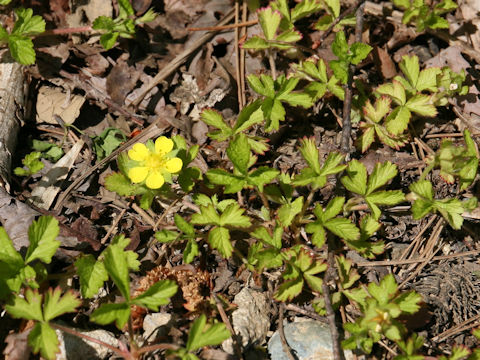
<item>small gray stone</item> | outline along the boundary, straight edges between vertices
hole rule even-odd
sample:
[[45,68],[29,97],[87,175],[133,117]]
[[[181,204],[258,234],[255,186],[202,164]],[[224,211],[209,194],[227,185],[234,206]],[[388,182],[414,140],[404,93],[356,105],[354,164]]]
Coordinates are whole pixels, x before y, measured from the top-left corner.
[[144,333],[143,336],[147,341],[155,340],[155,338],[159,336],[163,336],[167,334],[170,326],[168,326],[172,319],[172,315],[168,313],[152,313],[154,314],[149,314],[145,316],[143,324]]
[[[253,344],[261,344],[265,339],[270,326],[268,298],[264,293],[247,288],[243,288],[234,298],[234,302],[238,307],[232,314],[232,325],[236,334],[240,338],[243,347]],[[233,354],[233,344],[232,339],[227,339],[222,345],[223,349],[229,354]]]
[[[285,337],[289,346],[296,355],[299,360],[333,360],[333,358],[331,334],[328,327],[320,322],[311,320],[288,323],[284,326]],[[268,350],[272,360],[289,360],[283,349],[278,329],[270,339],[268,345]],[[352,352],[345,352],[346,359],[352,359]]]
[[[99,344],[85,340],[79,337],[57,330],[56,332],[60,342],[60,353],[57,355],[56,360],[64,360],[105,359],[112,353],[108,348]],[[118,347],[119,343],[112,333],[104,330],[82,331],[74,329],[82,334],[83,334],[104,342],[115,347]]]

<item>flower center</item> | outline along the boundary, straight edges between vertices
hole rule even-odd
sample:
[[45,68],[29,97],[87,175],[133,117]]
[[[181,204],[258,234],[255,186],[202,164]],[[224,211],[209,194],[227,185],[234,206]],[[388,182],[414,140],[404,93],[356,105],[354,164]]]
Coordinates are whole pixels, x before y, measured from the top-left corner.
[[149,154],[145,161],[145,166],[149,168],[150,169],[156,169],[163,168],[165,163],[165,159],[163,155],[159,154]]

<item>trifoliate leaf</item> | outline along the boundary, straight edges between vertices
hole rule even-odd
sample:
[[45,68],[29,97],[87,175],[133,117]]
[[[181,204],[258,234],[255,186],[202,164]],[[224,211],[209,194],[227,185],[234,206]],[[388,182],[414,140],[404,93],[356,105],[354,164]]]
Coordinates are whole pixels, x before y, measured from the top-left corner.
[[149,309],[154,311],[158,311],[159,306],[168,304],[172,296],[176,294],[178,287],[174,281],[170,280],[160,280],[152,286],[146,291],[132,300],[132,304],[133,303],[139,306],[145,307]]
[[203,314],[194,321],[190,330],[186,346],[187,351],[193,351],[201,348],[205,346],[212,346],[221,344],[224,340],[228,339],[231,335],[224,323],[219,323],[207,324],[206,318],[207,317]]
[[382,96],[377,99],[374,106],[373,106],[369,100],[363,108],[363,113],[365,118],[375,123],[379,123],[389,112],[391,109],[391,100],[386,96]]
[[233,247],[230,240],[230,234],[227,228],[221,227],[216,227],[209,231],[208,237],[208,241],[210,245],[213,249],[217,249],[224,258],[230,258],[233,251]]
[[99,290],[108,279],[108,274],[102,261],[98,261],[93,255],[89,254],[81,257],[75,261],[75,265],[80,282],[80,287],[81,293],[84,298],[91,298],[97,294]]
[[130,305],[127,303],[106,303],[108,304],[103,304],[90,315],[90,320],[97,323],[101,325],[106,325],[115,322],[118,329],[122,329],[126,324],[130,315]]
[[41,33],[45,31],[45,22],[41,16],[37,15],[33,16],[33,10],[29,8],[30,9],[20,8],[15,9],[16,20],[11,35],[29,36],[36,35]]
[[49,264],[53,256],[60,245],[60,241],[55,240],[59,233],[58,221],[52,216],[41,216],[38,220],[33,222],[28,231],[30,244],[25,255],[25,265],[36,259],[38,259],[45,263]]

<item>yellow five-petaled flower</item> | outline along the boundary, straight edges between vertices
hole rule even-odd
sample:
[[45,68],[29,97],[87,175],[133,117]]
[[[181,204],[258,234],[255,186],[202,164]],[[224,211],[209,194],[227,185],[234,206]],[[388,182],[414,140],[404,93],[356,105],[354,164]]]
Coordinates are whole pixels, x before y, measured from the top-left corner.
[[169,158],[166,155],[172,151],[174,142],[170,139],[163,136],[156,139],[154,146],[154,151],[149,150],[145,144],[139,143],[135,144],[128,152],[129,158],[140,163],[128,171],[128,176],[133,183],[140,183],[145,181],[147,187],[153,189],[158,189],[164,184],[165,180],[162,173],[166,172],[171,173],[175,173],[180,171],[183,165],[182,160],[176,157]]

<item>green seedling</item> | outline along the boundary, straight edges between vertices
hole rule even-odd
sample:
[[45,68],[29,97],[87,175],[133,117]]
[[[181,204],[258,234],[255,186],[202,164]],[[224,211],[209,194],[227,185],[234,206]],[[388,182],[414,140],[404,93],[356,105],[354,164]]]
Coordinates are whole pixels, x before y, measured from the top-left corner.
[[444,0],[435,4],[427,3],[423,0],[393,0],[394,5],[404,11],[402,22],[405,24],[413,23],[416,27],[417,31],[421,32],[427,29],[449,29],[449,22],[441,16],[456,9],[458,6],[453,0]]
[[104,130],[100,135],[96,136],[92,139],[98,162],[99,161],[108,156],[124,142],[126,141],[126,137],[123,132],[118,129],[110,127]]
[[331,93],[341,100],[344,100],[344,89],[339,84],[339,80],[333,74],[329,79],[327,75],[327,67],[322,58],[315,62],[312,58],[300,63],[292,65],[295,72],[294,75],[301,78],[309,81],[309,84],[304,88],[304,92],[310,95],[315,102],[322,98],[327,91]]
[[41,152],[43,158],[51,160],[54,162],[58,161],[64,154],[63,150],[57,145],[56,144],[45,141],[36,140],[34,139],[32,144],[32,148],[38,152]]
[[6,311],[15,318],[20,318],[34,321],[35,323],[28,336],[28,343],[35,354],[40,353],[43,358],[51,360],[56,358],[56,355],[59,351],[59,341],[55,331],[50,324],[53,319],[66,313],[74,312],[81,302],[73,292],[69,291],[63,294],[59,288],[53,290],[50,288],[45,294],[41,294],[36,290],[26,289],[24,296],[16,295],[10,303],[5,306]]
[[283,252],[282,254],[285,264],[285,269],[282,276],[285,281],[280,285],[274,295],[275,298],[279,301],[290,301],[301,293],[306,283],[313,292],[322,293],[322,279],[317,275],[327,270],[327,265],[310,254],[309,250],[301,246],[296,246]]
[[135,26],[144,23],[152,21],[156,18],[156,13],[150,9],[140,18],[134,19],[135,12],[132,6],[128,0],[118,0],[119,9],[119,13],[118,17],[114,19],[104,16],[100,16],[94,20],[92,27],[95,30],[100,30],[104,32],[100,38],[100,42],[105,49],[108,50],[114,46],[118,38],[118,37],[127,38],[133,38],[135,34]]
[[251,226],[251,219],[243,214],[245,210],[241,208],[234,200],[224,200],[217,203],[216,198],[210,199],[205,196],[197,198],[197,202],[200,206],[200,212],[192,215],[191,223],[195,225],[209,226],[211,227],[208,234],[207,241],[212,248],[218,250],[224,258],[228,258],[232,255],[233,249],[231,241],[230,231],[236,229],[244,229]]
[[170,350],[166,353],[169,355],[173,355],[180,358],[182,360],[200,360],[194,353],[196,351],[206,346],[212,346],[220,344],[231,336],[224,323],[207,323],[206,316],[203,314],[194,321],[190,329],[187,342],[185,348],[181,348],[174,350]]
[[358,305],[362,314],[354,323],[344,323],[344,329],[350,333],[350,337],[342,342],[343,349],[361,349],[368,354],[372,351],[373,344],[379,341],[384,336],[393,341],[397,342],[403,339],[407,331],[405,327],[401,322],[397,320],[401,315],[407,315],[416,313],[419,309],[419,305],[422,299],[421,296],[413,291],[400,293],[394,277],[391,273],[383,278],[379,284],[371,283],[368,286],[368,290],[362,287],[351,290],[345,290],[344,293],[349,299],[355,301]]
[[336,35],[334,42],[332,44],[332,51],[338,58],[338,60],[333,60],[328,63],[336,78],[337,78],[344,84],[346,84],[348,80],[349,68],[350,64],[357,65],[366,58],[372,49],[372,47],[363,43],[357,42],[349,46],[346,39],[344,31],[339,31]]
[[31,9],[17,8],[15,11],[16,20],[13,28],[10,33],[4,28],[0,26],[0,44],[8,44],[11,56],[19,63],[23,65],[30,65],[34,63],[36,56],[31,38],[45,31],[45,22],[41,16],[33,15],[33,10]]
[[25,157],[22,161],[24,168],[18,167],[14,169],[14,174],[18,176],[31,176],[35,174],[44,168],[44,164],[40,160],[42,156],[42,152],[31,152],[25,156]]
[[393,206],[405,200],[405,196],[400,190],[376,191],[385,185],[397,175],[397,166],[388,161],[381,164],[377,163],[371,175],[367,177],[367,171],[365,166],[360,162],[356,160],[351,160],[346,170],[347,175],[341,178],[341,181],[347,190],[357,195],[349,200],[345,206],[345,211],[351,211],[356,209],[358,205],[365,203],[371,211],[374,219],[378,220],[381,214],[380,205]]
[[421,180],[415,183],[414,183],[409,186],[411,193],[407,195],[407,199],[412,202],[413,202],[411,210],[414,219],[420,219],[424,217],[429,213],[434,213],[438,211],[450,225],[453,228],[458,230],[462,227],[463,221],[462,214],[467,211],[472,211],[477,205],[477,198],[473,197],[463,201],[455,198],[438,200],[434,198],[434,192],[432,183],[427,180]]
[[266,122],[265,127],[265,131],[270,132],[278,130],[280,122],[285,120],[285,116],[286,112],[283,104],[285,103],[291,106],[300,106],[306,108],[313,106],[313,100],[310,95],[303,91],[294,91],[299,81],[299,78],[291,78],[287,79],[284,75],[279,76],[275,81],[271,76],[263,74],[259,77],[252,74],[247,77],[248,83],[254,91],[262,96],[261,108],[263,112],[263,116]]
[[460,190],[466,190],[474,181],[477,173],[478,165],[478,158],[476,145],[470,134],[470,131],[466,129],[464,132],[464,137],[465,145],[456,146],[452,141],[448,140],[443,141],[439,149],[434,156],[427,159],[428,166],[424,170],[421,177],[421,180],[425,179],[428,173],[435,167],[440,167],[440,176],[448,183],[453,183],[455,178],[459,178],[460,186]]
[[225,194],[234,193],[246,188],[256,188],[263,193],[263,187],[277,177],[280,171],[264,166],[259,167],[253,170],[248,169],[255,164],[257,157],[252,155],[250,144],[246,135],[240,133],[231,140],[227,149],[227,155],[234,166],[233,173],[222,169],[215,169],[209,170],[206,174],[207,178],[212,184],[225,186]]
[[29,227],[28,234],[30,243],[24,256],[15,250],[12,241],[7,234],[3,227],[0,227],[0,242],[2,250],[0,254],[0,267],[2,274],[0,281],[0,299],[4,299],[13,293],[18,293],[23,285],[33,288],[39,288],[40,284],[45,280],[47,273],[44,264],[49,264],[52,260],[53,256],[60,245],[60,241],[56,240],[59,232],[58,221],[51,216],[42,216]]

